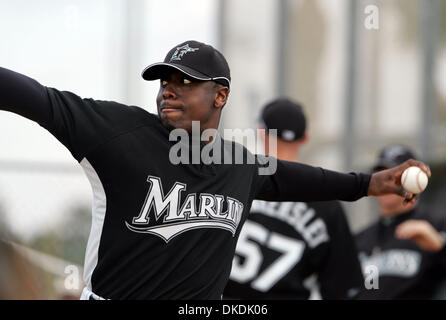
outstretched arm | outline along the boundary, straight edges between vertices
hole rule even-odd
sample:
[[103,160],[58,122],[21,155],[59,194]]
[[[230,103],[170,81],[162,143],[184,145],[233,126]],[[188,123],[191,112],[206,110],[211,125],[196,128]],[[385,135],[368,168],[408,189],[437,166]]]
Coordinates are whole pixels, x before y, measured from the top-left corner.
[[6,110],[20,115],[36,122],[45,127],[50,122],[51,114],[51,108],[49,98],[45,87],[36,81],[28,77],[10,70],[0,67],[0,110]]
[[4,68],[0,68],[0,110],[10,111],[36,122],[46,129],[64,145],[79,162],[88,154],[98,146],[104,143],[121,132],[127,132],[132,128],[140,126],[146,117],[144,111],[138,108],[125,106],[115,102],[89,99],[83,99],[75,94],[67,91],[60,91],[56,89],[43,86],[31,78]]
[[298,163],[280,160],[277,160],[277,169],[274,174],[263,177],[263,183],[257,192],[256,199],[271,201],[301,201],[305,202],[312,201],[341,200],[348,201],[354,201],[366,195],[371,177],[367,174],[353,173],[346,174]]
[[413,201],[415,195],[404,190],[401,185],[401,177],[404,170],[411,166],[419,166],[430,178],[431,174],[429,168],[424,163],[413,160],[409,160],[398,166],[390,169],[377,172],[371,175],[359,173],[352,173],[346,174],[306,165],[299,163],[277,160],[277,169],[275,173],[269,176],[264,176],[256,195],[256,199],[271,201],[322,201],[333,200],[354,201],[366,196],[376,196],[390,194],[397,194],[405,198],[407,203]]

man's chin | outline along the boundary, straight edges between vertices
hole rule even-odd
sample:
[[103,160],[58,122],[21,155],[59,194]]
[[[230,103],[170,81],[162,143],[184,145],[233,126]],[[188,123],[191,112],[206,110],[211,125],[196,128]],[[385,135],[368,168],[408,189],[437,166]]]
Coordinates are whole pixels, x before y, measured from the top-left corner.
[[161,121],[164,127],[168,129],[169,131],[174,129],[176,128],[175,126],[170,120],[161,118]]
[[183,122],[179,121],[174,121],[171,119],[165,118],[161,118],[161,121],[164,127],[165,127],[170,131],[176,129],[182,129],[187,131],[190,132],[190,125],[188,126],[186,126]]

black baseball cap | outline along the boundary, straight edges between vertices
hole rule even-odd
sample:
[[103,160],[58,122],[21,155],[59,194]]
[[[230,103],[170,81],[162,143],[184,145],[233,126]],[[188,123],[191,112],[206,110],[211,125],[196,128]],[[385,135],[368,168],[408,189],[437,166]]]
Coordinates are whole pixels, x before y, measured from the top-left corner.
[[399,165],[407,160],[412,159],[416,159],[415,153],[407,147],[399,144],[389,145],[383,148],[380,152],[378,161],[373,168],[373,171],[377,171],[394,167]]
[[190,40],[177,45],[168,52],[163,62],[154,63],[145,68],[142,73],[142,77],[146,80],[153,80],[160,79],[165,73],[167,68],[174,68],[195,79],[206,81],[214,81],[225,86],[230,86],[231,79],[229,66],[224,56],[217,50],[211,46],[201,42]]
[[280,98],[270,102],[264,106],[261,112],[260,121],[266,130],[277,129],[277,137],[282,140],[291,142],[292,141],[296,141],[304,136],[306,129],[306,118],[302,107],[299,103],[286,98]]

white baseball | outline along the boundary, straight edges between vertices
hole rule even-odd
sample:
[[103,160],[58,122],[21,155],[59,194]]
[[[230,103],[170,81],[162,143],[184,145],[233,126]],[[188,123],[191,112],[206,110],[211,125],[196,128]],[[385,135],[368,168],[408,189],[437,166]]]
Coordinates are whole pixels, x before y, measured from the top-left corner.
[[401,183],[404,189],[411,193],[417,194],[422,192],[426,187],[428,183],[428,177],[419,167],[415,166],[411,166],[404,171],[401,178]]

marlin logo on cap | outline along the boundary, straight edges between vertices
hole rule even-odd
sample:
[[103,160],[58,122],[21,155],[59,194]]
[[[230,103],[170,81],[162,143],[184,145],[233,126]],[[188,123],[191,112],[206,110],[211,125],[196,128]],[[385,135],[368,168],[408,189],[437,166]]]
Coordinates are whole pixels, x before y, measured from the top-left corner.
[[199,50],[199,48],[191,48],[188,43],[184,45],[176,48],[176,50],[170,59],[169,63],[175,60],[181,60],[181,59],[185,54],[189,52],[193,52]]

